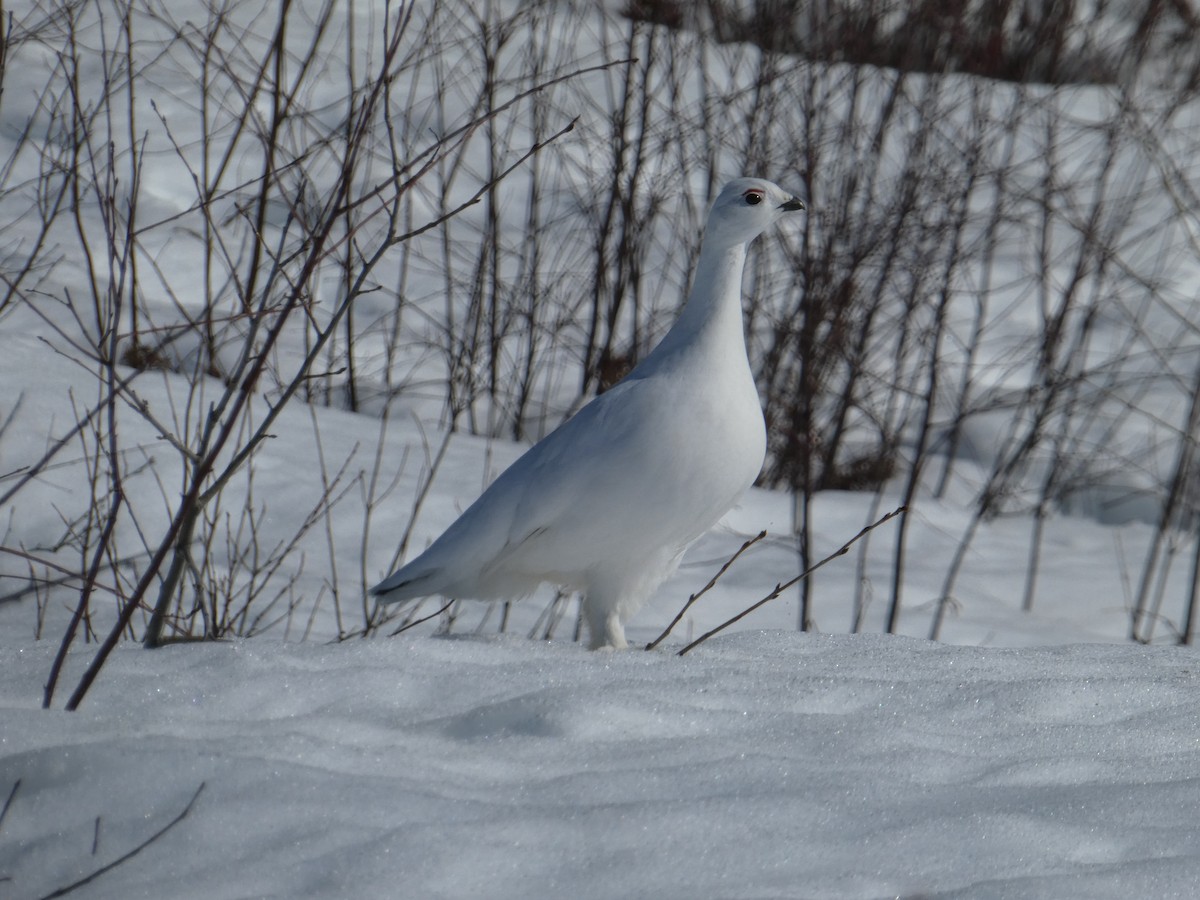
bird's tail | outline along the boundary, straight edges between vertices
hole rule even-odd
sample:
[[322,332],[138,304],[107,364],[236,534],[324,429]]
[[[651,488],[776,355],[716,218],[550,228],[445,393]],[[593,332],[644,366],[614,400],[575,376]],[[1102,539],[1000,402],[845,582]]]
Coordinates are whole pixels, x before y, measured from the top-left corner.
[[399,602],[417,597],[426,596],[435,592],[429,584],[434,573],[430,572],[414,575],[402,568],[368,590],[370,595],[379,598],[379,602],[387,604]]

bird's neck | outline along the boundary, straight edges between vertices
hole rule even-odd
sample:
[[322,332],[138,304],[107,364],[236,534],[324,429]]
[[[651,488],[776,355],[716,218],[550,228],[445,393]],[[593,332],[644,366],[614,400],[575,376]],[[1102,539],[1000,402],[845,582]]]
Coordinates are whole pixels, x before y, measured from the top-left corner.
[[716,247],[702,246],[690,294],[675,324],[654,352],[654,356],[672,355],[685,348],[703,348],[703,352],[711,358],[716,355],[745,359],[741,303],[741,286],[747,246],[740,243],[732,246]]

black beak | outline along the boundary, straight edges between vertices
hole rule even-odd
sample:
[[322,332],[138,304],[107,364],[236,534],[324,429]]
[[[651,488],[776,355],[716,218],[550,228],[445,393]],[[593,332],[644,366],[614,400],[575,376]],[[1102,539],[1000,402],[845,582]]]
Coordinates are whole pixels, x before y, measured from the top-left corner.
[[793,197],[779,206],[779,209],[786,211],[794,211],[807,209],[804,204],[799,198]]

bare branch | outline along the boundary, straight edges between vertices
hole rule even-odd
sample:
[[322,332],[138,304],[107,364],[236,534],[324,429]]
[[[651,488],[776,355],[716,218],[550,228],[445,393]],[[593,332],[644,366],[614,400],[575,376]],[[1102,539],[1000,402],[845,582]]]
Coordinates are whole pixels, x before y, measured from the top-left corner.
[[83,878],[45,895],[41,900],[49,900],[64,896],[90,883],[99,877],[125,863],[158,840],[187,817],[207,783],[202,781],[186,805],[173,819],[148,838],[118,858],[94,871]]
[[721,567],[705,586],[699,591],[691,595],[673,619],[657,638],[647,644],[644,649],[648,651],[654,649],[673,629],[697,600],[715,586],[718,581],[740,556],[749,548],[767,536],[767,530],[762,530],[754,537],[744,542],[741,546]]
[[853,544],[876,528],[904,512],[906,508],[902,506],[890,512],[875,522],[865,527],[837,550],[787,582],[779,585],[768,595],[715,628],[707,632],[678,651],[677,655],[682,656],[694,648],[782,594],[786,590],[809,576],[829,562],[847,553]]

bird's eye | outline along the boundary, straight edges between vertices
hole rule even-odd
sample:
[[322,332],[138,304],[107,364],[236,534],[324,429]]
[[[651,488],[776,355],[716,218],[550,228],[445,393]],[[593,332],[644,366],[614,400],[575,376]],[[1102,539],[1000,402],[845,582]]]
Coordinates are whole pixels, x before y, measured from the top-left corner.
[[745,200],[748,205],[756,205],[762,202],[764,198],[763,192],[752,189],[745,192],[744,195]]

